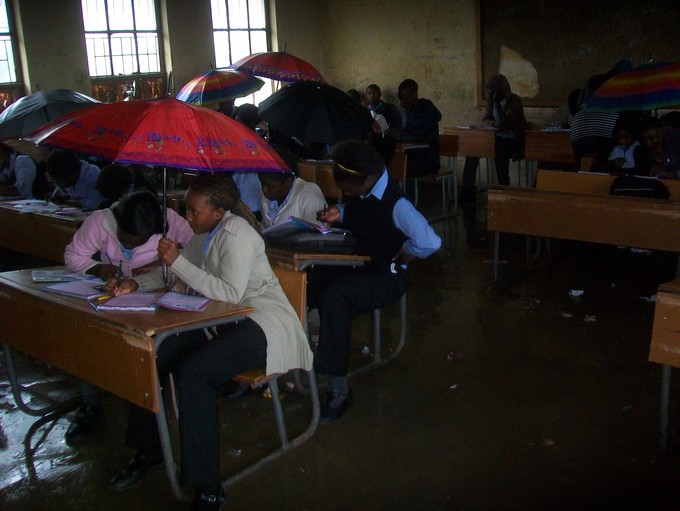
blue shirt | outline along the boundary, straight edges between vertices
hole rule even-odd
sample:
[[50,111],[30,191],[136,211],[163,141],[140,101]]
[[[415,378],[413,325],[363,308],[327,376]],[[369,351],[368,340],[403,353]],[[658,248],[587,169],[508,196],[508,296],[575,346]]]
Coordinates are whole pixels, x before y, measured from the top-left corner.
[[[402,246],[405,251],[419,258],[425,258],[431,255],[441,247],[441,239],[434,231],[427,221],[408,199],[402,197],[395,204],[392,218],[395,226],[408,238]],[[381,200],[388,183],[388,173],[385,169],[369,193],[364,196],[372,195]],[[341,220],[344,213],[344,204],[337,204],[341,214]]]
[[75,184],[67,189],[71,199],[78,201],[82,204],[82,208],[88,210],[96,210],[104,199],[95,188],[95,184],[99,174],[100,170],[97,166],[82,160],[80,174]]
[[233,179],[239,191],[242,201],[254,212],[260,211],[261,207],[260,200],[261,202],[261,185],[257,173],[253,172],[233,172]]

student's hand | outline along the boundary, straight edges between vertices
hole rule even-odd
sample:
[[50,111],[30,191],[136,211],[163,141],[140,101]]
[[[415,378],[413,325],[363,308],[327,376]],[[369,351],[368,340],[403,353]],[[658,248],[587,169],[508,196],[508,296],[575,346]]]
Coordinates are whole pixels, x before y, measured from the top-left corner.
[[108,264],[97,264],[91,268],[86,272],[89,274],[96,275],[102,279],[107,281],[113,278],[114,279],[116,278],[118,269],[116,266]]
[[174,263],[174,261],[178,258],[180,254],[180,250],[178,245],[171,240],[166,238],[162,238],[159,242],[158,247],[158,255],[160,260],[170,266]]
[[125,279],[121,281],[120,285],[117,285],[117,280],[115,277],[108,280],[105,286],[105,291],[113,296],[117,296],[134,292],[138,289],[139,285],[135,280],[131,279]]
[[336,206],[329,206],[318,212],[317,213],[317,220],[328,224],[332,224],[340,219],[340,209]]
[[399,251],[393,258],[395,262],[403,264],[408,264],[412,262],[412,261],[416,259],[415,255],[409,253],[402,247]]
[[622,168],[625,163],[626,163],[627,159],[624,157],[618,157],[614,159],[614,163],[617,168]]

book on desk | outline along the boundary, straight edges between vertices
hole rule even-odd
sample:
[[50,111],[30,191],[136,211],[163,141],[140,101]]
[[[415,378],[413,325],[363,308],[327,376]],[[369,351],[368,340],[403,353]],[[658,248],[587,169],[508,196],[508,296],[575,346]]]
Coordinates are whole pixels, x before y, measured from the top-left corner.
[[262,231],[262,236],[269,247],[305,252],[317,252],[343,254],[351,254],[355,252],[356,240],[348,230],[329,227],[309,222],[297,217],[291,216],[285,221],[270,227]]
[[204,310],[211,303],[211,299],[201,296],[188,295],[172,291],[164,293],[146,293],[140,292],[130,293],[113,297],[101,303],[95,302],[91,302],[94,309],[98,311],[126,311],[130,312],[139,311],[155,311],[158,307],[162,307],[180,311],[199,312]]

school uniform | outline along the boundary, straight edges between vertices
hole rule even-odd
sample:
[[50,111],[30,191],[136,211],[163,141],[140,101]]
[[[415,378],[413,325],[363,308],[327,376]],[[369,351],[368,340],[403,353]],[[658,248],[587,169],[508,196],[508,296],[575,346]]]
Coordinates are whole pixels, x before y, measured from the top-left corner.
[[96,189],[95,186],[100,170],[97,166],[89,163],[85,161],[81,161],[81,168],[79,176],[75,184],[66,189],[71,199],[80,202],[84,210],[93,210],[97,209],[104,199]]
[[[245,320],[219,326],[215,337],[209,341],[200,329],[165,340],[157,352],[157,367],[161,378],[171,370],[176,376],[180,408],[181,478],[182,484],[198,486],[219,484],[219,429],[214,389],[246,370],[265,365],[267,373],[283,373],[293,368],[311,369],[313,356],[298,318],[278,282],[268,262],[261,236],[242,218],[228,212],[212,232],[196,235],[186,246],[169,270],[199,293],[209,298],[253,307],[255,311]],[[140,449],[159,449],[155,415],[138,407],[132,407],[126,445]],[[161,271],[154,271],[135,278],[141,291],[160,288],[163,283]]]
[[409,273],[407,265],[393,264],[393,258],[402,247],[408,252],[420,258],[426,258],[440,248],[441,241],[424,218],[406,198],[398,185],[385,170],[370,192],[364,196],[348,198],[344,204],[340,205],[343,227],[351,230],[357,239],[357,254],[371,256],[371,262],[359,269],[321,268],[311,273],[309,287],[313,302],[318,307],[320,320],[319,342],[315,360],[315,368],[319,373],[336,376],[345,376],[348,371],[352,320],[356,314],[384,307],[399,300],[409,287]]
[[276,201],[271,201],[261,194],[262,227],[267,228],[287,220],[289,216],[294,216],[310,222],[316,222],[316,213],[326,207],[326,201],[321,190],[318,185],[296,177],[287,196],[284,201],[280,204]]

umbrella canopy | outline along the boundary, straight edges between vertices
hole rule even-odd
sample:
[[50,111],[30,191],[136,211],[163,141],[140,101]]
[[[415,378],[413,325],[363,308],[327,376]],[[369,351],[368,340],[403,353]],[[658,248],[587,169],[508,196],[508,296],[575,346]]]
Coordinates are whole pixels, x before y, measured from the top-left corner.
[[234,120],[214,110],[182,102],[175,98],[168,97],[160,99],[118,102],[105,104],[92,108],[71,113],[45,126],[25,138],[30,142],[87,154],[122,163],[141,164],[210,171],[236,171],[279,172],[289,170],[286,164],[264,139]]
[[17,137],[25,136],[48,122],[55,120],[63,115],[78,109],[100,103],[99,101],[84,94],[66,89],[58,89],[47,91],[39,91],[19,99],[7,107],[0,115],[0,138]]
[[615,75],[598,88],[585,102],[586,109],[591,111],[612,112],[639,110],[651,110],[680,105],[680,64],[670,63],[654,63],[641,66]]
[[215,104],[224,101],[239,98],[258,91],[265,82],[249,73],[232,69],[224,69],[222,70],[212,70],[191,80],[176,95],[177,99],[188,103],[202,105]]
[[349,139],[364,140],[371,129],[373,120],[369,112],[343,91],[330,85],[307,81],[302,81],[287,85],[259,104],[259,111],[261,118],[267,121],[272,128],[305,141],[330,144]]
[[324,82],[323,78],[317,69],[311,64],[304,60],[294,56],[284,51],[279,52],[264,52],[252,54],[241,59],[228,67],[238,70],[247,72],[257,76],[261,76],[275,80],[286,82],[294,82],[303,80],[320,82]]

